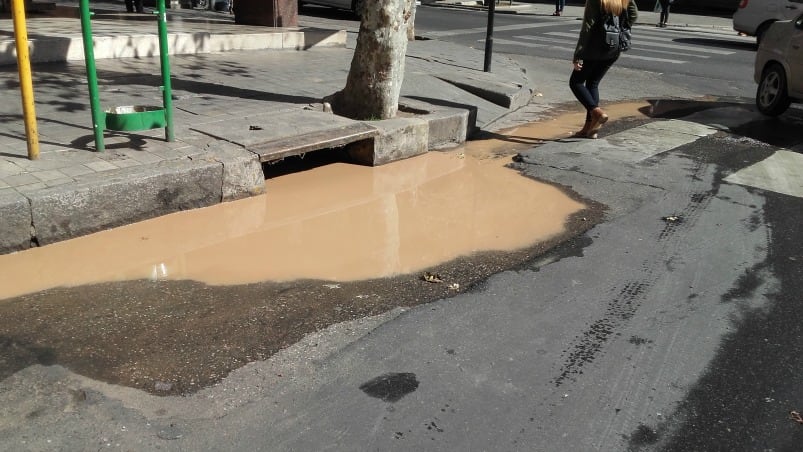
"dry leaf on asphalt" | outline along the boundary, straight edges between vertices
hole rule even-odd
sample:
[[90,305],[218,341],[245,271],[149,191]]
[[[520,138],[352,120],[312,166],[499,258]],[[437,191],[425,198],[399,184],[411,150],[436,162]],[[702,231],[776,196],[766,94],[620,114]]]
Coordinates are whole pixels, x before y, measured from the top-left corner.
[[439,276],[441,275],[425,272],[422,278],[426,281],[432,283],[443,283],[443,279]]
[[789,417],[796,422],[800,424],[803,424],[803,418],[799,412],[795,411],[791,411]]

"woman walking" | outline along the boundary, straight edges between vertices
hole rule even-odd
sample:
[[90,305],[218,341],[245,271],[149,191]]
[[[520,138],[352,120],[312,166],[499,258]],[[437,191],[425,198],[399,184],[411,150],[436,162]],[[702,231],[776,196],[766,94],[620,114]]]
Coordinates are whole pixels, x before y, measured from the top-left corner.
[[605,42],[604,16],[610,14],[619,17],[620,26],[625,22],[627,27],[636,22],[638,11],[634,0],[586,0],[583,22],[573,59],[574,69],[570,78],[569,83],[572,92],[578,100],[586,109],[586,119],[584,127],[572,136],[579,138],[596,138],[601,126],[608,120],[608,116],[599,106],[599,95],[598,86],[606,73],[619,57],[620,51],[618,47],[610,48]]

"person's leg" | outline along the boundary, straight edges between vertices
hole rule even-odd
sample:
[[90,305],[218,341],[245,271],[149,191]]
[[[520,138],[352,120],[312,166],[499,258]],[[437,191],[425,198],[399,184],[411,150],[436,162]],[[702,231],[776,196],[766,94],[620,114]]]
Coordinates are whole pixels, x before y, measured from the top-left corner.
[[133,0],[136,11],[136,12],[140,13],[144,12],[143,4],[143,0]]
[[659,23],[661,26],[665,26],[667,22],[669,13],[670,1],[668,0],[660,0],[661,8]]
[[590,61],[585,86],[592,99],[592,108],[589,109],[587,117],[591,122],[589,134],[593,135],[597,133],[603,124],[607,121],[608,117],[605,113],[599,106],[599,85],[609,69],[613,65],[617,58],[609,60]]
[[133,0],[125,0],[125,3],[127,12],[134,12],[134,9]]
[[569,80],[569,85],[572,92],[576,98],[583,106],[587,111],[592,109],[597,106],[597,102],[587,86],[591,63],[590,61],[588,62],[584,62],[582,69],[573,71]]
[[597,107],[599,102],[599,92],[598,88],[600,83],[607,72],[616,60],[615,58],[611,60],[593,60],[588,62],[588,66],[584,66],[584,69],[588,68],[585,85],[587,90],[593,99],[593,108]]
[[572,92],[578,101],[582,104],[586,111],[586,116],[585,123],[582,129],[572,136],[579,138],[593,138],[589,132],[591,131],[591,110],[595,107],[597,103],[592,95],[586,86],[590,69],[585,65],[589,63],[584,63],[582,69],[573,71],[569,80],[569,85]]

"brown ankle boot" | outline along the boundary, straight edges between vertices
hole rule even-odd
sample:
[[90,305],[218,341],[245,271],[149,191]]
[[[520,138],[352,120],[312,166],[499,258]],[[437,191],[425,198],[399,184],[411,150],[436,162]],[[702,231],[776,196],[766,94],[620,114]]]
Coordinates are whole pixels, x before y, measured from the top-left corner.
[[589,120],[585,122],[585,123],[582,129],[578,131],[571,135],[572,138],[596,138],[597,133],[592,133],[591,125],[593,121]]
[[594,134],[598,133],[602,126],[609,119],[607,114],[600,108],[596,106],[591,112],[591,123],[590,134]]

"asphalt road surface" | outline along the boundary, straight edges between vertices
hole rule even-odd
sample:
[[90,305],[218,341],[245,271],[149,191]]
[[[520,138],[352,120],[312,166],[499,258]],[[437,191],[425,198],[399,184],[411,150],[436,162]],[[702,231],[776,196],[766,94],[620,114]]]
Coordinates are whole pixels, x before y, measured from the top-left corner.
[[[752,90],[752,68],[755,57],[755,38],[738,37],[732,30],[705,29],[663,28],[639,24],[633,29],[633,48],[621,57],[618,66],[653,72],[661,79],[719,96],[736,96],[746,90]],[[580,21],[575,18],[506,14],[497,14],[494,19],[493,52],[498,53],[571,61],[580,28]],[[420,8],[416,16],[416,32],[421,36],[450,41],[480,49],[484,49],[487,27],[487,12],[432,8]]]

